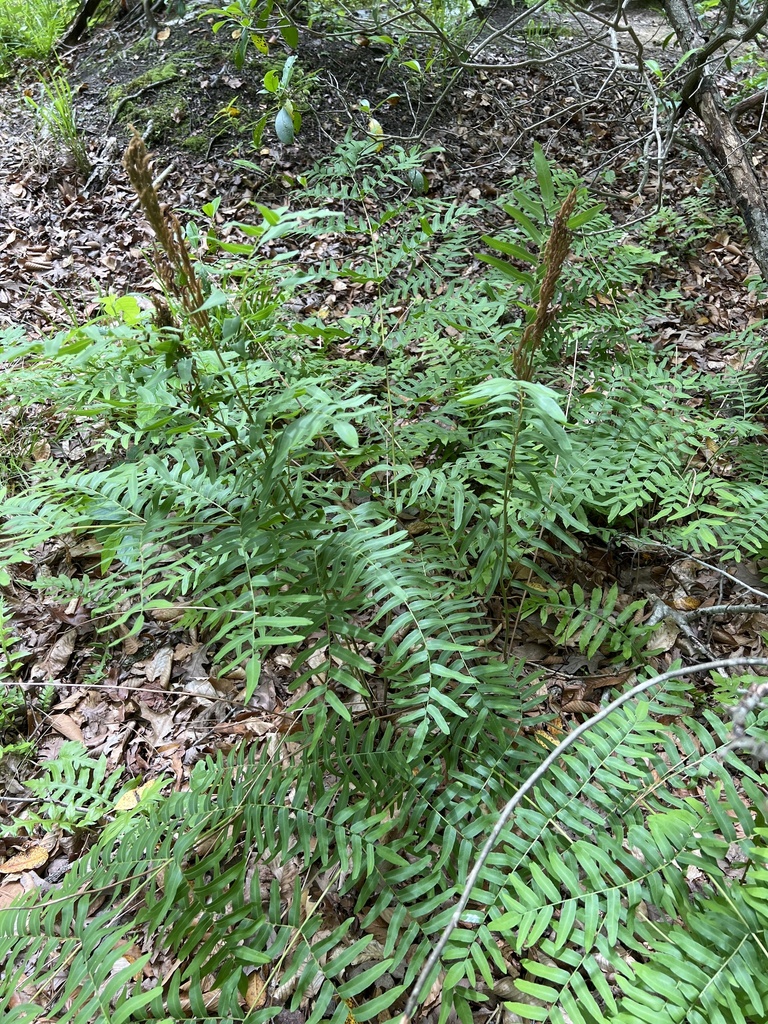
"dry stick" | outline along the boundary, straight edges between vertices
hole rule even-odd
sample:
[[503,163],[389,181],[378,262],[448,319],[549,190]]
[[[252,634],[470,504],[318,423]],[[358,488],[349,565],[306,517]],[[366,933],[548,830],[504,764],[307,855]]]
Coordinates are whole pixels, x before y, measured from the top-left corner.
[[446,947],[452,933],[458,925],[485,864],[512,813],[525,796],[569,747],[581,736],[627,702],[653,686],[671,679],[695,673],[733,667],[758,666],[768,668],[768,659],[743,657],[717,660],[697,665],[668,671],[637,684],[616,699],[592,717],[579,725],[548,755],[505,805],[496,824],[484,845],[473,868],[468,877],[452,917],[417,978],[403,1013],[397,1024],[409,1024],[416,1009],[423,989],[428,978]]
[[725,614],[760,613],[764,613],[768,612],[768,606],[755,604],[721,604],[721,605],[701,607],[691,610],[679,612],[683,619],[688,620],[692,620],[707,616]]
[[732,120],[741,116],[741,115],[757,106],[765,106],[768,102],[768,89],[763,89],[740,101],[735,104],[730,108],[729,113]]

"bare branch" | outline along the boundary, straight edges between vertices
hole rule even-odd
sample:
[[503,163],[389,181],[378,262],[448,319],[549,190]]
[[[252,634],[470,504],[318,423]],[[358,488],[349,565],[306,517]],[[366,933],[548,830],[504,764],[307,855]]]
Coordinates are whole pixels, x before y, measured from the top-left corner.
[[416,980],[404,1011],[397,1024],[410,1024],[413,1015],[427,981],[445,949],[453,932],[458,925],[485,864],[510,817],[525,795],[536,785],[549,769],[575,741],[630,700],[654,686],[672,679],[696,673],[722,669],[754,666],[768,669],[768,658],[734,658],[716,660],[702,664],[668,671],[637,684],[617,698],[591,718],[577,726],[540,764],[503,808],[496,824],[482,848],[473,868],[468,877],[449,923],[444,930]]
[[498,29],[492,32],[475,47],[470,53],[468,59],[470,62],[475,60],[479,53],[500,38],[505,36],[510,30],[522,23],[530,19],[533,15],[546,6],[549,0],[539,0],[534,5],[526,9],[512,18],[506,23]]

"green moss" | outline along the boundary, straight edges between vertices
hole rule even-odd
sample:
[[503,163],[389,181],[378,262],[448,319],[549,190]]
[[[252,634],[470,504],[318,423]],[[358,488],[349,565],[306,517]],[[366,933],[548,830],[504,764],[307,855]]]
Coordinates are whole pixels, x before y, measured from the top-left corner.
[[191,135],[182,142],[182,147],[187,150],[195,154],[202,154],[207,150],[209,143],[209,139],[204,135]]
[[152,121],[151,138],[161,138],[166,142],[170,140],[180,142],[189,137],[190,133],[188,105],[182,88],[159,95],[144,106],[137,107],[136,114],[143,121]]
[[[190,136],[189,105],[186,93],[190,84],[180,70],[185,65],[175,58],[159,66],[150,69],[110,91],[109,97],[113,111],[119,107],[119,117],[121,121],[135,120],[140,123],[152,125],[150,138],[172,141],[182,145]],[[136,97],[120,106],[126,97]]]
[[120,85],[115,86],[108,91],[109,104],[114,107],[123,97],[140,92],[148,87],[165,82],[169,82],[177,78],[179,74],[178,63],[173,59],[158,66],[151,68],[142,74],[131,80]]

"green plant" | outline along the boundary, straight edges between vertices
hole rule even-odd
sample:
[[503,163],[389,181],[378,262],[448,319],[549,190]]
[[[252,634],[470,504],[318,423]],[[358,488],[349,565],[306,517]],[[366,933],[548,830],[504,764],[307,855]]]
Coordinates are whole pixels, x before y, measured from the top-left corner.
[[[23,756],[30,752],[33,746],[31,742],[23,738],[26,722],[26,701],[24,692],[17,682],[22,663],[20,645],[22,640],[14,633],[12,617],[4,599],[0,594],[0,761],[9,756]],[[9,585],[10,577],[6,569],[0,569],[0,587]]]
[[[640,343],[644,307],[633,290],[658,256],[625,242],[572,176],[557,174],[536,152],[533,177],[514,181],[498,204],[447,203],[415,192],[408,179],[426,155],[347,140],[324,169],[311,170],[291,209],[260,206],[239,231],[217,234],[215,200],[185,230],[163,210],[137,138],[125,163],[159,243],[158,270],[167,295],[156,321],[131,296],[106,298],[104,317],[39,344],[8,332],[1,356],[16,367],[0,384],[17,405],[48,400],[61,412],[63,437],[91,422],[94,464],[35,463],[2,505],[9,561],[54,536],[88,537],[99,549],[99,565],[87,576],[70,562],[35,582],[47,595],[80,595],[106,641],[141,628],[153,609],[181,606],[221,672],[242,666],[250,696],[274,647],[292,656],[291,701],[269,741],[202,760],[185,791],[114,816],[86,801],[92,846],[72,866],[49,901],[0,911],[0,1011],[11,1024],[30,1022],[43,1011],[63,1024],[181,1018],[267,1021],[285,1007],[306,1009],[308,1021],[368,1019],[399,1012],[503,807],[550,750],[560,727],[542,700],[543,677],[526,671],[505,649],[518,615],[554,619],[554,642],[648,679],[651,637],[640,601],[624,605],[616,588],[578,581],[570,557],[585,536],[718,547],[736,556],[761,549],[766,532],[756,515],[768,497],[753,451],[762,430],[748,393],[737,415],[722,415],[715,385],[650,355]],[[763,773],[729,749],[723,719],[691,698],[690,685],[671,680],[663,690],[629,702],[589,732],[530,792],[483,869],[440,965],[441,1021],[454,1009],[463,1023],[497,992],[522,1019],[583,1024],[662,1016],[671,960],[696,950],[687,981],[669,1000],[671,1020],[759,1020],[768,996],[762,975],[735,989],[765,946]],[[139,981],[150,940],[162,945],[171,965],[161,985]],[[700,456],[708,438],[743,467],[734,480]],[[61,792],[91,793],[95,766],[56,779]],[[567,260],[552,226],[571,195]],[[563,353],[589,383],[565,394]],[[749,879],[745,897],[728,872],[734,849]],[[467,276],[468,255],[483,248],[484,274]],[[298,300],[317,294],[327,303],[306,317]],[[525,330],[558,307],[532,346]],[[33,977],[35,994],[17,1003],[22,977]],[[122,953],[135,943],[143,954],[126,969]],[[517,350],[525,357],[523,380],[513,370]],[[726,938],[713,946],[712,919]],[[328,297],[350,294],[338,311]],[[246,1003],[255,986],[264,1003]]]
[[114,809],[124,769],[118,768],[108,774],[107,760],[104,754],[97,759],[89,757],[82,743],[69,741],[62,745],[55,759],[47,763],[43,775],[25,782],[25,787],[38,798],[35,809],[26,811],[9,829],[15,834],[20,828],[31,833],[38,825],[48,831],[55,827],[66,832],[84,832],[101,823]]
[[13,59],[20,57],[30,57],[36,59],[46,59],[52,53],[61,33],[78,5],[72,0],[63,3],[58,0],[5,0],[0,7],[0,72],[9,70]]
[[[313,77],[304,73],[296,64],[297,56],[291,55],[285,61],[279,75],[277,69],[270,69],[265,75],[263,92],[273,97],[278,110],[274,122],[274,129],[281,143],[288,145],[293,144],[295,133],[301,128],[301,108],[306,104]],[[270,115],[266,113],[253,128],[253,148],[260,147],[263,130]]]
[[236,0],[225,7],[207,9],[201,13],[201,17],[218,17],[211,28],[215,34],[225,27],[237,26],[233,32],[236,42],[232,57],[238,70],[244,65],[249,45],[253,45],[259,52],[266,55],[270,52],[265,36],[273,14],[277,15],[276,27],[286,44],[294,50],[298,43],[298,30],[291,19],[274,0]]
[[[0,665],[0,677],[3,681],[14,678],[20,666],[19,656],[15,649],[21,641],[13,633],[11,623],[11,617],[6,607],[4,599],[0,596],[0,649],[2,653],[2,661]],[[3,568],[0,572],[0,586],[7,586],[10,582],[10,575]]]
[[65,70],[60,64],[58,69],[47,78],[41,78],[42,97],[39,101],[25,94],[25,101],[34,111],[41,125],[49,132],[51,137],[64,146],[74,160],[77,167],[81,172],[88,172],[90,165],[86,144],[78,127],[73,105],[72,89],[67,79]]
[[556,21],[541,20],[531,17],[525,23],[525,39],[528,49],[534,54],[541,54],[542,51],[547,52],[556,40],[569,33],[567,26],[560,24]]
[[648,244],[662,244],[666,252],[682,258],[690,256],[708,245],[723,231],[731,232],[743,230],[733,212],[718,201],[716,183],[712,176],[707,176],[694,194],[685,196],[673,207],[665,206],[646,220],[641,231],[641,238]]
[[644,608],[645,601],[636,601],[617,608],[618,588],[615,583],[605,594],[601,588],[595,588],[588,597],[579,585],[575,584],[571,591],[564,588],[543,593],[533,592],[522,602],[522,619],[536,613],[544,626],[551,615],[558,621],[552,638],[560,645],[576,647],[590,659],[601,649],[619,664],[640,660],[651,639],[652,630],[636,621]]
[[760,92],[765,90],[768,85],[768,60],[757,50],[745,52],[733,59],[732,68],[739,77],[739,88],[737,106],[741,103],[750,105],[746,108],[759,109],[761,104]]
[[[502,721],[536,698],[520,678],[514,698],[500,677],[453,691],[452,703],[473,713],[462,717],[445,701],[453,736],[435,730],[418,754],[399,730],[366,721],[347,723],[328,707],[325,731],[296,759],[285,751],[240,753],[196,767],[189,793],[174,794],[144,812],[139,829],[130,811],[72,868],[48,910],[4,910],[0,915],[0,949],[10,970],[4,991],[36,955],[35,983],[51,992],[45,1010],[83,1023],[107,1012],[119,1021],[147,1006],[152,1017],[181,1016],[180,983],[191,983],[193,1006],[205,977],[215,977],[219,1016],[244,1019],[239,993],[253,971],[279,972],[281,993],[254,1018],[267,1021],[285,1001],[296,1008],[309,997],[312,1019],[346,1020],[349,998],[362,1019],[392,1007],[407,993],[468,874],[481,836],[494,824],[496,807],[540,756],[536,743],[517,731],[512,746]],[[463,1020],[520,956],[521,974],[503,990],[509,1008],[527,1020],[557,1020],[564,1013],[577,1024],[645,1019],[642,1005],[681,1007],[682,1019],[741,1021],[762,1013],[768,996],[762,972],[747,971],[751,985],[739,983],[746,967],[758,961],[767,922],[761,887],[763,778],[728,754],[726,767],[716,756],[724,736],[721,722],[709,713],[697,727],[659,725],[655,716],[677,716],[686,702],[685,688],[672,686],[667,696],[630,706],[589,735],[540,784],[502,836],[446,953],[443,987]],[[147,931],[181,962],[163,995],[158,987],[142,992],[118,966],[123,947]],[[352,916],[335,923],[321,892],[331,885],[348,894],[365,928],[383,930],[383,944],[351,932]],[[254,864],[298,859],[311,883],[249,882]],[[72,923],[63,951],[41,958],[63,905]],[[724,876],[725,854],[738,847],[749,882],[735,887]],[[125,910],[121,919],[96,912],[92,903],[106,887]],[[11,1022],[33,1020],[40,1007],[28,1004],[5,1010]],[[432,765],[444,762],[450,785],[441,786]],[[693,894],[684,881],[686,868],[702,880]],[[55,981],[63,955],[68,963],[67,985]],[[468,773],[455,758],[476,751]],[[749,797],[745,804],[733,785],[735,772]],[[67,996],[76,984],[81,998],[67,1010]],[[388,974],[397,984],[379,989],[376,981]],[[679,988],[681,969],[693,984]],[[619,991],[606,979],[616,971]],[[685,795],[694,783],[702,796]],[[346,974],[353,961],[365,969]],[[104,979],[115,978],[105,996]]]

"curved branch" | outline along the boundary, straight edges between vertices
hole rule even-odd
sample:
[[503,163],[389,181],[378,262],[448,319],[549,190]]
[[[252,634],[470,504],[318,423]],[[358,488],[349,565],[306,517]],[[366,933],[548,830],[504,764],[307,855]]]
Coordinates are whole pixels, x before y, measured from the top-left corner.
[[732,120],[737,120],[740,116],[756,107],[768,104],[768,89],[763,89],[736,103],[730,108],[729,113]]
[[451,935],[459,923],[483,868],[510,817],[523,798],[545,774],[548,770],[575,741],[596,725],[604,720],[625,703],[656,685],[675,678],[700,672],[732,667],[743,667],[756,666],[768,668],[768,659],[743,657],[717,660],[693,666],[671,670],[639,683],[613,701],[595,715],[578,726],[544,759],[503,808],[497,822],[485,843],[465,884],[451,919],[419,974],[398,1024],[409,1024],[418,1005],[421,994],[431,973],[437,964],[450,939]]

